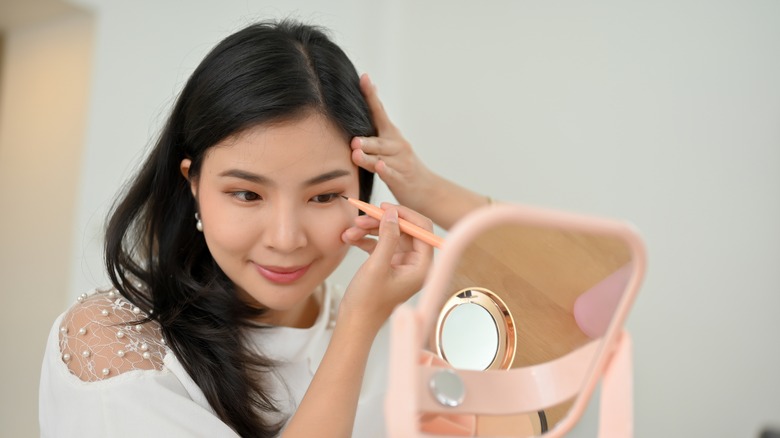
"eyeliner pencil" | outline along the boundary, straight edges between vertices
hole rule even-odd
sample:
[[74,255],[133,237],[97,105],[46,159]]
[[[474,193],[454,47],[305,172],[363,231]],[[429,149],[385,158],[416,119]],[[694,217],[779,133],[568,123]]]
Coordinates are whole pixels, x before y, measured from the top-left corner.
[[[437,248],[441,248],[444,241],[442,238],[420,227],[409,222],[402,218],[399,218],[399,227],[401,231],[430,245]],[[353,198],[341,196],[354,206],[365,213],[369,216],[376,219],[381,220],[385,211],[379,207]]]

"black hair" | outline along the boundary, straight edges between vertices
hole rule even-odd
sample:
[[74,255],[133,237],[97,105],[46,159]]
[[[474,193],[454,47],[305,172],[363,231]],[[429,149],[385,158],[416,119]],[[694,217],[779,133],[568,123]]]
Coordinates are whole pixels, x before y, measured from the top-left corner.
[[[192,74],[179,96],[157,142],[142,166],[112,210],[107,225],[104,256],[111,282],[129,300],[146,311],[161,327],[167,343],[204,394],[219,418],[242,436],[275,436],[282,426],[268,420],[268,414],[278,412],[264,382],[272,362],[247,345],[245,328],[253,326],[250,320],[264,311],[239,300],[233,285],[211,256],[202,235],[195,227],[196,202],[192,195],[189,183],[180,173],[180,162],[186,158],[191,160],[189,178],[196,178],[207,150],[221,141],[254,126],[295,120],[313,111],[323,115],[344,133],[345,138],[375,135],[368,107],[360,91],[358,74],[347,56],[320,28],[288,20],[251,25],[227,37],[211,50]],[[373,187],[373,174],[361,168],[358,175],[361,200],[368,201]]]

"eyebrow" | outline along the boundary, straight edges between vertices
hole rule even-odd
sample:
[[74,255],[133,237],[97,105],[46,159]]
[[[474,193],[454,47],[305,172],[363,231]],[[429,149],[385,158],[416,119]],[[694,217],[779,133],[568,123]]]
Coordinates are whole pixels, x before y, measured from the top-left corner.
[[316,185],[335,179],[345,176],[351,175],[350,171],[342,169],[338,169],[314,177],[304,182],[304,186],[312,186]]
[[[257,184],[274,186],[275,184],[269,177],[238,169],[230,169],[218,174],[222,177],[231,177],[245,180]],[[345,176],[351,175],[350,171],[342,169],[337,169],[314,177],[307,180],[302,184],[305,186],[312,186]]]

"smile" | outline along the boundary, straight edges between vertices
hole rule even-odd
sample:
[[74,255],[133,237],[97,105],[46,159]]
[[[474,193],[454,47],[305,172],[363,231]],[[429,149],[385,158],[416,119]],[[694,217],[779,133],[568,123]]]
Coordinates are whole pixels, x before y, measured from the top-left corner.
[[254,264],[257,271],[266,279],[274,283],[283,284],[291,283],[302,277],[308,270],[311,265],[286,267],[276,266],[265,266]]

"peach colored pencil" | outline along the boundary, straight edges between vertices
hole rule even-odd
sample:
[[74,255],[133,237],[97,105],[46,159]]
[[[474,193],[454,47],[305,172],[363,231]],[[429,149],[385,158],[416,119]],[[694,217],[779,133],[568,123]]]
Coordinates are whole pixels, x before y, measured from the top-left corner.
[[[444,241],[442,238],[420,227],[409,222],[402,218],[399,218],[399,227],[401,231],[430,245],[440,249]],[[382,218],[385,211],[379,207],[353,198],[341,196],[360,210],[365,212],[369,216],[379,220]]]

